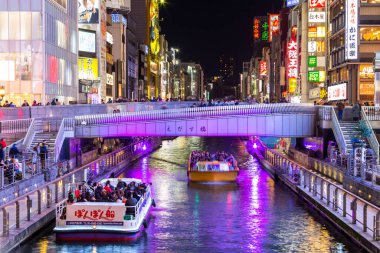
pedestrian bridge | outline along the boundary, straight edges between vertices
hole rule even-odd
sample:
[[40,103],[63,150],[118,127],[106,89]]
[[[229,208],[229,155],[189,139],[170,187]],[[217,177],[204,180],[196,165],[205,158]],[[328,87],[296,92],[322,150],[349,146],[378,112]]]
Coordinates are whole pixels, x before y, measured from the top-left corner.
[[245,136],[252,135],[282,137],[309,137],[315,135],[317,108],[310,104],[256,104],[254,105],[245,105],[173,109],[131,112],[97,115],[77,116],[69,125],[73,125],[74,136],[77,138],[83,138],[141,136]]

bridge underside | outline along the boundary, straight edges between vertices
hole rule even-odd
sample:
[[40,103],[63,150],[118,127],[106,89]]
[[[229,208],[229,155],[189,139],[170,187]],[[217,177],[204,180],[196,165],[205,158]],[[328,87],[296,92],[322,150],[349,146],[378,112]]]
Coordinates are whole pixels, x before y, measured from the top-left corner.
[[261,136],[286,137],[310,137],[315,136],[315,114],[274,114],[270,115],[252,115],[204,118],[182,119],[159,121],[141,121],[113,124],[75,126],[75,138],[117,137],[140,136],[239,136],[250,136],[254,135]]

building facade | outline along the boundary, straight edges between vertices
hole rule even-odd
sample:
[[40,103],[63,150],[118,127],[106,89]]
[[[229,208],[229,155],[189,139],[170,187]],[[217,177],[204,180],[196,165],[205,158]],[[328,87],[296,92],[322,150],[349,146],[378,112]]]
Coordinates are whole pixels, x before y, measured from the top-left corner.
[[77,0],[71,0],[63,1],[47,0],[0,0],[0,66],[2,70],[0,76],[0,84],[6,90],[4,99],[17,105],[21,105],[25,99],[30,104],[35,100],[44,104],[55,98],[64,103],[76,102],[78,98],[77,69]]

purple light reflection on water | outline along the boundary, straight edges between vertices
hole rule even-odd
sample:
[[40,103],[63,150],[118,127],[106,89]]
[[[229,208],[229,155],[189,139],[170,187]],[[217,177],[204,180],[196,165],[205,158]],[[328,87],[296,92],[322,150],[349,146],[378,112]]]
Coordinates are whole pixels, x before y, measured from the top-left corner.
[[[156,152],[149,156],[145,157],[127,168],[122,176],[140,178],[147,183],[152,182],[153,195],[158,206],[152,209],[152,218],[146,231],[139,240],[131,244],[109,244],[87,243],[73,245],[65,244],[55,244],[53,233],[49,234],[31,246],[34,252],[38,252],[42,249],[41,242],[46,237],[50,243],[47,247],[48,252],[85,252],[89,249],[99,252],[204,252],[208,253],[231,252],[237,253],[254,252],[347,252],[348,241],[321,224],[322,220],[310,215],[296,196],[285,187],[280,184],[275,183],[252,156],[247,154],[245,144],[235,138],[200,138],[179,138],[173,141],[169,145],[165,144]],[[239,164],[240,172],[237,184],[188,184],[186,172],[188,155],[194,149],[200,149],[214,151],[223,150],[233,153]],[[361,252],[353,247],[351,252]],[[24,252],[30,252],[30,247],[27,247]]]

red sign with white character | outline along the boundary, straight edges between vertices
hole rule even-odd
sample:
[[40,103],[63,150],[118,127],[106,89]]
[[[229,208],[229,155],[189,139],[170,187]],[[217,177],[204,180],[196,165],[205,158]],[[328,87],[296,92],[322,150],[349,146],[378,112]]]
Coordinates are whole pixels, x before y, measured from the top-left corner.
[[269,42],[271,42],[274,34],[278,33],[280,29],[280,18],[278,14],[272,14],[270,15],[269,16]]
[[295,40],[291,40],[288,44],[288,69],[287,74],[288,78],[297,78],[298,76],[298,48],[297,43]]
[[309,7],[312,8],[325,8],[326,6],[326,0],[309,0]]
[[268,74],[268,69],[267,62],[265,61],[260,61],[260,76],[267,76]]
[[66,225],[104,225],[123,226],[125,207],[122,203],[107,203],[107,205],[99,205],[97,202],[96,205],[91,203],[92,204],[83,204],[67,205],[67,216]]

